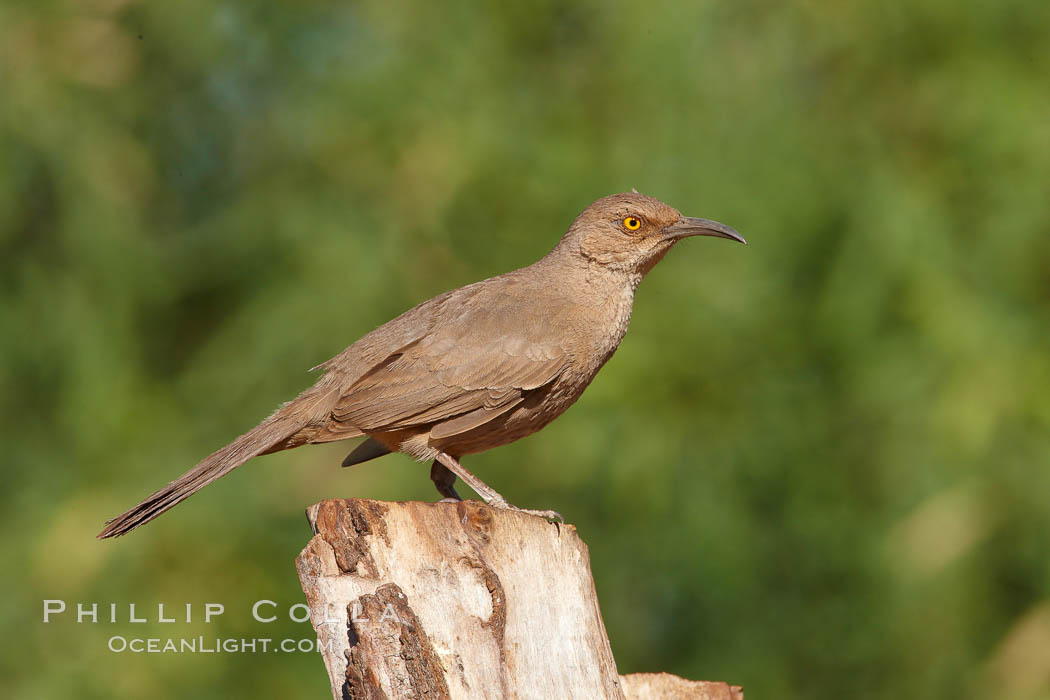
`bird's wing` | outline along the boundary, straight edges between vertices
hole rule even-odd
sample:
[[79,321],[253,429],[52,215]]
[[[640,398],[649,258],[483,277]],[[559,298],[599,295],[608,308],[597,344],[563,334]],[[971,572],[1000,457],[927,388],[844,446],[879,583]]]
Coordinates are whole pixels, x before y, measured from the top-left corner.
[[522,401],[525,393],[550,383],[565,369],[569,358],[564,349],[551,340],[544,321],[531,314],[532,323],[510,323],[503,304],[486,304],[475,298],[461,309],[445,305],[443,322],[434,325],[426,335],[391,353],[347,388],[332,408],[330,430],[337,431],[351,428],[365,432],[383,432],[430,424],[442,423],[434,429],[445,436],[459,433],[482,424],[509,410]]

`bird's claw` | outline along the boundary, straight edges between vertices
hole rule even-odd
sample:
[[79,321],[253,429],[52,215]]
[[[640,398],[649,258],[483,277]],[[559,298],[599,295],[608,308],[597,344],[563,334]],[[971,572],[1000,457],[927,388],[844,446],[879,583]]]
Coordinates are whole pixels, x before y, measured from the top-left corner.
[[519,512],[544,518],[553,521],[557,521],[564,525],[564,518],[559,512],[552,510],[541,510],[520,508],[508,504],[507,508]]

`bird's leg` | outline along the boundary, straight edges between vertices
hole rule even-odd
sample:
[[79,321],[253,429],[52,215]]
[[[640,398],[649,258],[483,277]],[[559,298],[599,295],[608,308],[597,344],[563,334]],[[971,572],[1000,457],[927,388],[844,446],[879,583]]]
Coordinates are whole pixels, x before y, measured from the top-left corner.
[[444,498],[444,500],[453,501],[462,501],[454,486],[456,479],[456,475],[444,466],[437,459],[432,464],[430,476],[438,491]]
[[443,452],[439,452],[435,461],[435,466],[439,463],[448,471],[462,479],[491,507],[521,512],[553,520],[565,521],[560,514],[552,510],[536,510],[519,508],[509,503],[497,492],[465,468],[453,457]]
[[478,493],[487,504],[493,507],[504,508],[509,506],[506,500],[497,492],[465,468],[453,457],[445,453],[439,453],[435,460],[435,465],[440,464],[446,472],[463,479],[474,491]]

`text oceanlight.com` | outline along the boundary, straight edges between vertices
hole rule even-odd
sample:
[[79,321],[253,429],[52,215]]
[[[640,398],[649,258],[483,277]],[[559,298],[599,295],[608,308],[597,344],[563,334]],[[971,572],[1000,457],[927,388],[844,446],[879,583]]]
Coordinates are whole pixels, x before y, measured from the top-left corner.
[[[289,638],[277,640],[269,638],[207,638],[202,636],[186,638],[150,638],[126,637],[118,635],[109,638],[108,643],[109,650],[116,653],[283,653],[298,653],[322,651],[323,647],[318,639],[293,639]],[[330,651],[334,649],[334,640],[330,640]]]

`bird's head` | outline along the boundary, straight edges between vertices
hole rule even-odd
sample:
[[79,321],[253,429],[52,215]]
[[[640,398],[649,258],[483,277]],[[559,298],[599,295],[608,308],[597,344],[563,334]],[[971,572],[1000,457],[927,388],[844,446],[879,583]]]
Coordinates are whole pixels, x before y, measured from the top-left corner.
[[570,227],[561,244],[595,263],[633,275],[641,276],[648,272],[676,242],[691,236],[715,236],[747,243],[735,230],[723,224],[705,219],[682,216],[676,209],[656,199],[634,192],[608,196],[594,202],[581,213]]

